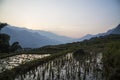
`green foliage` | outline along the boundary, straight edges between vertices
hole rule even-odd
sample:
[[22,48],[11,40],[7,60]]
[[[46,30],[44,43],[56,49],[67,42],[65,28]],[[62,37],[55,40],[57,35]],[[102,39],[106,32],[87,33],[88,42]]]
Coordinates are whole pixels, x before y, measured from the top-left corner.
[[104,72],[106,80],[119,80],[120,78],[120,42],[110,42],[112,43],[108,44],[107,49],[104,54],[103,59],[104,65],[103,69],[104,67]]
[[19,44],[19,42],[15,42],[11,45],[10,50],[10,52],[14,52],[19,49],[23,49],[22,48]]
[[[6,34],[2,34],[0,33],[0,52],[9,52],[9,44],[10,36]],[[1,32],[1,29],[5,27],[7,24],[8,23],[1,23],[0,21],[0,30]]]
[[1,29],[5,27],[6,25],[7,27],[7,23],[1,23],[0,21],[0,32],[1,30]]
[[10,36],[6,34],[0,34],[0,52],[9,52],[9,44]]

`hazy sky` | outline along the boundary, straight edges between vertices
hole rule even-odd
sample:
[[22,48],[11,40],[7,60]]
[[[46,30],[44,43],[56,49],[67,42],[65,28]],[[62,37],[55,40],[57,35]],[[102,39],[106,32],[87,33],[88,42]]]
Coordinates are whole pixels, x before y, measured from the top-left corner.
[[30,29],[44,30],[49,31],[62,35],[73,37],[80,37],[85,35],[86,34],[95,34],[100,32],[104,32],[107,30],[112,28],[116,26],[120,23],[120,0],[0,0],[0,21],[2,22],[6,22],[11,25],[22,27],[26,27]]

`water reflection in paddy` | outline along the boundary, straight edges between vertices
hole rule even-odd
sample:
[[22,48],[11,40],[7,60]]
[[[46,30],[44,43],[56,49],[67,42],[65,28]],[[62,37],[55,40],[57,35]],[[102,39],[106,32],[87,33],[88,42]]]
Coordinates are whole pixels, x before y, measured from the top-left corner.
[[11,69],[15,67],[16,66],[20,66],[18,65],[23,64],[27,62],[35,59],[38,59],[51,55],[49,54],[40,55],[36,54],[20,54],[22,55],[18,55],[10,57],[9,57],[2,59],[0,59],[0,73],[6,70],[7,69]]
[[49,61],[49,62],[39,66],[34,70],[32,70],[28,72],[25,74],[20,74],[14,79],[17,80],[103,80],[102,77],[102,63],[101,61],[102,57],[102,53],[96,54],[92,53],[88,55],[75,55],[72,53],[70,53],[65,56],[63,56],[53,60],[54,61]]

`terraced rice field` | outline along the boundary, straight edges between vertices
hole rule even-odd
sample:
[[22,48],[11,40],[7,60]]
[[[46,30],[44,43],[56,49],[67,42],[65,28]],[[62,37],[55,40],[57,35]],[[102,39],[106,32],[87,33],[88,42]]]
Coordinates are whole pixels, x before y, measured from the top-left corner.
[[13,80],[103,80],[102,71],[103,71],[102,68],[103,67],[102,64],[102,53],[98,53],[98,54],[91,53],[88,55],[80,55],[82,54],[74,55],[73,53],[69,53],[65,56],[63,56],[55,59],[37,67],[36,69],[30,71],[25,74],[20,74]]
[[10,57],[4,58],[5,59],[0,59],[0,73],[6,70],[7,69],[11,69],[15,67],[21,65],[19,64],[23,64],[30,61],[37,59],[43,58],[47,56],[50,56],[50,54],[39,55],[37,54],[20,54],[22,55],[18,55]]

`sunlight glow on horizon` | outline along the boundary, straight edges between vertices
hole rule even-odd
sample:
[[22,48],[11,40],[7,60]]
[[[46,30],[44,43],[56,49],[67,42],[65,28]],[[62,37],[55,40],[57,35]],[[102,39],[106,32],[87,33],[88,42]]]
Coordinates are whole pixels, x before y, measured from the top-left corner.
[[2,22],[6,22],[11,25],[21,27],[25,27],[30,29],[34,29],[41,30],[49,31],[62,35],[73,37],[79,37],[83,36],[87,34],[95,34],[104,32],[107,30],[117,26],[120,22],[120,3],[116,2],[119,0],[68,0],[70,1],[66,0],[0,0],[0,21]]

